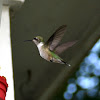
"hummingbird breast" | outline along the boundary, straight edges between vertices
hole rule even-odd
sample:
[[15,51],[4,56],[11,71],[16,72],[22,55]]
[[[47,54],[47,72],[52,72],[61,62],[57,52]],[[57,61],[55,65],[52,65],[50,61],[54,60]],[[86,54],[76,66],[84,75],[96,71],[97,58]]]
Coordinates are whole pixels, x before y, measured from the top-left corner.
[[49,52],[48,48],[45,48],[43,43],[41,43],[43,42],[39,43],[37,47],[38,47],[39,53],[41,57],[48,61],[50,61],[50,50]]

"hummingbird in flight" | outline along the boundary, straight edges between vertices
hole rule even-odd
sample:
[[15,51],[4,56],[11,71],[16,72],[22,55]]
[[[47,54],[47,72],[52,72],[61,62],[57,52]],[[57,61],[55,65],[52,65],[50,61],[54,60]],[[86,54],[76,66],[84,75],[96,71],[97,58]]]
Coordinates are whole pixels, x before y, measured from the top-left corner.
[[67,64],[65,65],[71,66],[71,65],[64,61],[59,55],[70,47],[76,43],[76,41],[68,42],[61,44],[59,44],[62,38],[63,37],[67,27],[66,25],[63,25],[59,27],[53,34],[46,42],[44,42],[43,37],[39,36],[34,37],[32,40],[24,40],[26,41],[30,41],[36,44],[37,47],[39,51],[40,56],[46,60],[50,62],[58,63],[63,64]]

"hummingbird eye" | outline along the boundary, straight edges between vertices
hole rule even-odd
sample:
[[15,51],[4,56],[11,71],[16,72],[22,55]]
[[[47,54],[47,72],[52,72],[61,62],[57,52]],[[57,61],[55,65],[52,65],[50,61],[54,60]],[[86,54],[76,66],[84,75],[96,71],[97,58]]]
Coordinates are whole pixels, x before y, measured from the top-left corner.
[[36,38],[34,38],[34,40],[39,40]]

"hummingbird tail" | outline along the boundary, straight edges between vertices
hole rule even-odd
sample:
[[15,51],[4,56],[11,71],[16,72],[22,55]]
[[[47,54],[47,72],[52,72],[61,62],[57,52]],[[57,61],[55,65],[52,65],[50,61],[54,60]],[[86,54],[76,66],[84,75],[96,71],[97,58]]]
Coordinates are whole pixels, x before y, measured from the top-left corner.
[[62,60],[63,64],[66,64],[68,66],[72,66],[66,62]]

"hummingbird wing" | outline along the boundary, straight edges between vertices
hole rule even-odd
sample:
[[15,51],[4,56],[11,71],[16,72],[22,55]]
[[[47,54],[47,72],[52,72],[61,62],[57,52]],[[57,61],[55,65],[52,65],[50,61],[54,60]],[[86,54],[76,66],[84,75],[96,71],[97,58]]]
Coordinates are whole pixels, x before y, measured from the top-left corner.
[[55,53],[59,55],[60,54],[66,50],[70,47],[74,45],[77,41],[73,41],[71,42],[67,42],[57,46],[54,51]]
[[54,33],[47,41],[47,42],[44,44],[48,46],[51,51],[53,51],[55,48],[59,43],[63,36],[65,31],[66,31],[66,27],[68,26],[65,25],[63,25],[59,27]]

